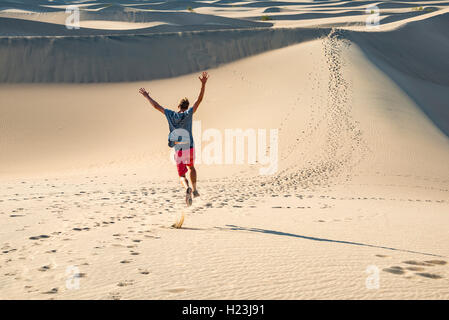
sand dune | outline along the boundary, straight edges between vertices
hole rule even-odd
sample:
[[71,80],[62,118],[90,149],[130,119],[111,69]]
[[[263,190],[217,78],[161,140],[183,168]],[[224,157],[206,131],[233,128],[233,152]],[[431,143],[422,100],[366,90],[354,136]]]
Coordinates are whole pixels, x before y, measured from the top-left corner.
[[[449,35],[444,31],[449,29],[449,12],[423,21],[413,22],[399,29],[386,33],[370,33],[367,38],[358,33],[352,33],[350,37],[363,49],[366,54],[379,68],[385,72],[410,96],[416,101],[423,110],[445,134],[449,136],[449,112],[447,105],[449,94],[447,87],[449,83],[449,74],[445,72],[439,72],[439,70],[449,70],[449,62],[445,57],[449,55]],[[431,58],[427,48],[433,47]],[[407,59],[402,58],[407,52]],[[421,41],[413,41],[418,38]]]
[[[249,16],[240,10],[247,5],[253,4],[261,8],[284,4],[286,8],[299,7],[305,3],[253,2],[226,6],[232,17],[223,17],[224,12],[216,12],[208,3],[204,4],[205,13],[188,12],[185,8],[175,11],[161,11],[143,10],[140,5],[135,8],[125,5],[105,5],[93,11],[86,11],[91,6],[86,3],[80,14],[82,28],[70,30],[64,26],[67,15],[62,7],[58,12],[21,14],[7,13],[0,14],[0,24],[3,36],[0,40],[0,81],[12,83],[21,82],[112,82],[150,80],[176,76],[211,68],[245,57],[329,34],[331,28],[335,26],[358,30],[365,26],[366,14],[362,6],[369,2],[361,1],[359,10],[335,10],[341,6],[338,2],[333,5],[334,10],[319,11],[323,7],[295,14],[285,12],[281,14],[271,13],[267,22],[259,20],[265,10],[260,10]],[[381,15],[382,28],[397,28],[402,23],[412,23],[424,17],[442,16],[447,10],[447,1],[431,1],[432,6],[425,6],[425,10],[411,11],[407,5],[397,12],[383,11]],[[297,29],[301,26],[321,26],[321,28]],[[177,46],[182,47],[182,51],[171,49]],[[69,66],[65,60],[76,61]],[[179,5],[172,2],[166,2],[167,5]],[[32,45],[33,51],[25,50]],[[123,61],[129,61],[124,68]],[[274,25],[276,29],[266,29]]]
[[[16,23],[0,39],[0,267],[0,298],[27,299],[448,299],[447,287],[449,279],[447,233],[449,197],[448,56],[449,50],[447,1],[381,2],[401,11],[384,14],[398,19],[376,30],[365,30],[359,25],[336,28],[342,21],[341,8],[363,11],[358,19],[364,22],[363,7],[371,1],[299,2],[256,1],[248,3],[195,1],[195,11],[209,12],[200,27],[223,10],[226,21],[244,21],[238,30],[186,31],[179,33],[151,33],[113,29],[124,34],[105,35],[106,29],[79,30],[91,35],[54,35],[23,36],[39,25],[52,30],[58,25],[53,12],[47,13],[43,23],[37,15],[25,20],[3,12],[0,27],[8,21]],[[162,104],[174,109],[182,96],[194,101],[200,87],[196,72],[205,69],[211,74],[204,100],[194,118],[201,121],[201,133],[213,128],[222,138],[226,129],[279,129],[278,170],[272,175],[260,175],[261,163],[244,164],[198,164],[200,198],[196,198],[192,207],[186,208],[166,143],[168,130],[166,121],[136,91],[143,86]],[[290,17],[292,23],[302,23],[293,10],[303,9],[313,15],[315,27],[287,28],[273,18],[273,28],[259,28],[251,18],[274,6],[283,10],[265,13]],[[98,11],[89,11],[89,20],[131,23],[123,14],[122,20],[102,17],[103,6],[93,2],[84,6]],[[138,5],[131,2],[114,5],[110,11],[124,12],[122,8],[149,8],[163,5],[149,1]],[[408,14],[410,4],[437,7],[438,11]],[[197,148],[205,152],[212,140],[195,136]],[[183,216],[185,220],[181,229],[170,227]],[[328,18],[320,18],[323,9],[336,11]],[[371,276],[377,275],[378,287],[369,287]],[[167,9],[175,11],[174,2],[163,2]],[[23,26],[22,35],[7,35]],[[173,12],[154,13],[168,19]]]
[[[13,83],[18,82],[110,82],[147,80],[171,77],[198,71],[262,52],[315,38],[327,30],[304,30],[288,29],[246,30],[232,30],[208,31],[200,34],[192,32],[161,34],[144,34],[104,36],[93,37],[89,36],[72,38],[59,37],[55,38],[41,37],[34,38],[18,37],[0,38],[0,81]],[[183,46],[183,50],[172,50],[173,46]],[[35,50],[26,50],[31,44]],[[119,62],[125,60],[130,62],[124,64]],[[107,54],[114,51],[113,56]],[[69,65],[66,61],[73,61]]]
[[[184,8],[183,12],[146,11],[139,9],[135,10],[122,6],[106,6],[97,10],[80,9],[79,16],[81,21],[80,28],[66,28],[65,23],[69,15],[63,8],[54,13],[10,12],[0,12],[2,29],[1,34],[5,36],[55,36],[104,35],[130,33],[152,33],[228,29],[268,27],[273,25],[267,22],[243,20],[235,18],[234,19],[207,14],[201,14],[193,12],[189,12]],[[121,27],[119,23],[127,23],[127,28]],[[131,31],[123,33],[123,29]],[[92,21],[98,21],[94,25]]]

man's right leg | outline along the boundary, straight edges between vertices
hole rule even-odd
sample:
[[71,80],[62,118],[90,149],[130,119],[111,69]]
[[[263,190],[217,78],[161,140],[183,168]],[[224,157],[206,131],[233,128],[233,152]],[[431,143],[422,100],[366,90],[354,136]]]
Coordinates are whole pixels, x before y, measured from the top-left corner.
[[193,196],[198,198],[199,194],[197,190],[196,184],[197,180],[197,175],[195,167],[192,165],[193,166],[188,166],[189,173],[190,177],[190,180],[192,184],[193,192]]
[[185,176],[185,174],[184,173],[181,177],[180,175],[180,181],[186,191],[186,202],[187,206],[191,206],[192,204],[192,188],[190,188],[188,180]]
[[194,166],[189,166],[188,168],[189,170],[190,180],[192,184],[193,190],[194,191],[196,191],[196,185],[197,175],[196,170]]

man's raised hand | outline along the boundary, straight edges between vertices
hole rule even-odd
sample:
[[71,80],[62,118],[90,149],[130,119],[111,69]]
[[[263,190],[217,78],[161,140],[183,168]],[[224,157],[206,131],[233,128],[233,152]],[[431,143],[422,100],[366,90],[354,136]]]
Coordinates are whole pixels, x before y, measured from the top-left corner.
[[148,92],[143,88],[140,88],[139,91],[139,93],[143,95],[144,97],[148,97],[149,96]]
[[202,72],[201,77],[200,75],[199,79],[203,85],[205,85],[209,77],[208,73],[206,72]]
[[140,88],[139,91],[139,93],[143,95],[150,103],[154,108],[162,113],[166,112],[165,111],[163,107],[153,99],[149,96],[149,94],[144,88]]
[[209,77],[208,73],[203,71],[199,78],[202,84],[200,93],[197,100],[196,101],[193,106],[193,112],[195,113],[198,108],[200,104],[203,99],[204,94],[205,90],[205,85]]

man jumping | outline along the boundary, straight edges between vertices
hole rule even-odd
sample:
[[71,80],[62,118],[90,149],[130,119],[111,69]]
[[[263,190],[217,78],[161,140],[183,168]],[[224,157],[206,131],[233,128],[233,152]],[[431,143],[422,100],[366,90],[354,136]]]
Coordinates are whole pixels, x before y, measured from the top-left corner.
[[[203,72],[199,78],[202,84],[200,93],[193,107],[189,108],[189,102],[187,98],[182,99],[178,106],[178,112],[172,111],[163,107],[148,95],[150,94],[142,87],[139,91],[150,103],[154,108],[162,113],[166,116],[169,126],[170,133],[169,136],[169,146],[175,148],[175,159],[180,180],[186,191],[186,203],[189,207],[192,203],[192,197],[200,197],[196,185],[197,176],[194,164],[195,151],[192,130],[192,123],[193,115],[197,110],[203,98],[205,90],[205,86],[209,76],[207,72]],[[189,171],[192,188],[189,186],[189,182],[185,175]]]

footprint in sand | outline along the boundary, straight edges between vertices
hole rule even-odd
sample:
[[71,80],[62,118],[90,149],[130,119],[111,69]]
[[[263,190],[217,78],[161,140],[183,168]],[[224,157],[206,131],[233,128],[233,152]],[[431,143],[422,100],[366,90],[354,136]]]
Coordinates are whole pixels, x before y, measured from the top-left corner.
[[405,269],[412,271],[424,271],[425,269],[426,268],[418,267],[408,267]]
[[41,267],[38,269],[38,270],[42,272],[44,272],[50,269],[51,268],[50,265],[45,265]]
[[430,260],[426,261],[423,262],[436,265],[446,265],[447,263],[446,261],[440,260]]
[[49,238],[51,236],[45,235],[40,235],[38,236],[34,236],[28,238],[31,240],[36,240]]
[[417,273],[415,274],[426,278],[435,279],[439,279],[443,278],[443,277],[437,274],[425,273]]
[[127,286],[132,285],[134,284],[134,280],[125,280],[120,282],[116,285],[118,286],[121,287],[123,287]]
[[85,278],[87,276],[86,273],[76,273],[72,276],[75,278]]
[[146,238],[161,239],[160,238],[159,236],[145,235],[145,239]]
[[402,267],[398,266],[394,266],[387,268],[383,269],[383,271],[388,272],[394,274],[401,275],[405,273],[404,269]]
[[145,275],[151,274],[150,273],[150,271],[146,270],[141,270],[143,269],[139,270],[139,273]]
[[123,264],[131,263],[133,261],[127,260],[123,260],[119,262]]
[[58,288],[52,288],[52,289],[46,292],[43,292],[43,294],[54,294],[58,293]]
[[121,298],[119,293],[115,292],[112,292],[109,294],[111,299],[114,300],[120,300]]
[[91,229],[88,227],[85,227],[81,228],[74,228],[71,230],[78,231],[84,231],[82,230],[87,231]]
[[412,265],[421,266],[434,266],[433,264],[425,262],[416,261],[412,260],[407,260],[409,261],[403,261],[403,263]]

